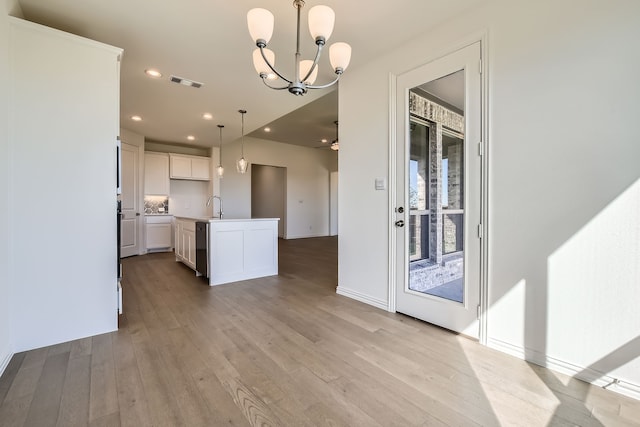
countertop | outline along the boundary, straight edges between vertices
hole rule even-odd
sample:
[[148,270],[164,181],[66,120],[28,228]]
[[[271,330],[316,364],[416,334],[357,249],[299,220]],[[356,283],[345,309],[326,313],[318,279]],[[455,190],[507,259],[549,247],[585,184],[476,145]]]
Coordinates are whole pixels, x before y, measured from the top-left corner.
[[217,217],[195,217],[179,216],[175,216],[175,218],[193,221],[206,222],[245,222],[268,221],[273,221],[275,220],[277,221],[281,218],[226,218],[220,219]]
[[168,213],[145,213],[144,216],[173,216],[172,214]]

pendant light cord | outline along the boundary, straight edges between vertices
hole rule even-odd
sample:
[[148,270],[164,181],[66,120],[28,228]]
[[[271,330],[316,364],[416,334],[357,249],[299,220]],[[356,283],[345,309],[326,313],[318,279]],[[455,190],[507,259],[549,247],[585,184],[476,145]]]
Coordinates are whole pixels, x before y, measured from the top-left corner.
[[238,110],[241,114],[241,158],[244,158],[244,115],[246,112],[246,110]]
[[219,150],[221,154],[222,142],[222,129],[224,126],[222,125],[218,125],[219,129]]

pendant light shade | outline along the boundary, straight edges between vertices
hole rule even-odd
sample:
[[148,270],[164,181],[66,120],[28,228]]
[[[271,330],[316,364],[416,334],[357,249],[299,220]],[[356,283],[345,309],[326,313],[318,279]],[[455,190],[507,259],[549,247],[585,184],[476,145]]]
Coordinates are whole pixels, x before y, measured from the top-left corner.
[[240,157],[242,158],[238,160],[237,165],[237,171],[242,174],[246,173],[247,167],[248,167],[248,163],[244,157]]
[[[303,79],[309,72],[309,70],[314,66],[314,61],[310,60],[304,60],[300,62],[300,78]],[[318,71],[318,67],[313,67],[313,71],[310,75],[304,82],[305,84],[312,85],[315,81],[317,77]]]
[[224,127],[224,125],[217,125],[219,129],[219,135],[220,133],[219,142],[219,163],[217,167],[216,168],[216,173],[219,178],[222,179],[224,174],[224,169],[221,163],[222,159],[222,130]]
[[346,70],[350,62],[351,52],[351,47],[349,44],[342,42],[338,42],[331,45],[329,50],[330,62],[335,71],[339,69],[342,71]]
[[[259,48],[256,48],[253,52],[253,64],[255,69],[259,75],[266,74],[268,79],[273,79],[277,77],[270,68],[264,60],[264,59]],[[263,51],[269,62],[275,67],[275,54],[272,50],[264,48]]]
[[335,17],[335,13],[329,6],[319,5],[311,8],[308,14],[308,23],[310,34],[314,40],[321,38],[325,40],[328,40],[332,33],[334,27]]
[[247,20],[249,32],[251,37],[257,44],[259,40],[264,41],[264,44],[268,43],[272,37],[274,25],[274,15],[268,10],[261,8],[256,8],[250,10],[247,14]]
[[237,110],[241,115],[241,158],[237,162],[236,167],[237,165],[237,172],[242,174],[246,173],[247,167],[248,167],[248,163],[244,157],[244,114],[246,114],[246,110]]

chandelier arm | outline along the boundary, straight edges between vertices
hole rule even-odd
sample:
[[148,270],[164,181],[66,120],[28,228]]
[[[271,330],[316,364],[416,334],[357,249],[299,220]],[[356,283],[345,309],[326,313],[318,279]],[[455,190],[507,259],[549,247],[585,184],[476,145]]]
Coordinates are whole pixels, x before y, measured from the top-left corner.
[[[316,55],[314,59],[314,61],[307,74],[302,80],[301,78],[301,82],[305,82],[313,72],[316,67],[318,62],[321,55],[322,49],[324,45],[322,44],[317,44],[317,50]],[[311,87],[313,86],[307,85],[307,87]]]
[[280,74],[273,66],[269,61],[266,56],[263,50],[264,46],[258,45],[259,48],[262,56],[265,62],[272,71],[280,78],[285,81],[289,83],[293,82],[289,80]]
[[331,86],[337,82],[340,78],[341,74],[338,74],[336,78],[332,81],[329,83],[322,85],[306,85],[307,88],[312,89],[323,89]]
[[281,90],[288,89],[290,85],[279,87],[272,86],[267,83],[267,81],[266,77],[262,79],[263,83],[268,87],[275,90]]

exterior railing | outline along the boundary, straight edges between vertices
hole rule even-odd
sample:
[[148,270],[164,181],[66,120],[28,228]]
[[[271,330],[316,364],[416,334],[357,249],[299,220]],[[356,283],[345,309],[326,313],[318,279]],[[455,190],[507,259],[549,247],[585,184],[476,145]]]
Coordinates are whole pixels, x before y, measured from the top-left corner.
[[[416,261],[429,258],[429,240],[430,236],[429,223],[430,214],[428,210],[423,210],[411,209],[409,215],[409,251],[410,261]],[[450,254],[456,252],[464,251],[464,209],[458,209],[453,210],[444,209],[442,216],[443,231],[441,237],[443,254]]]

